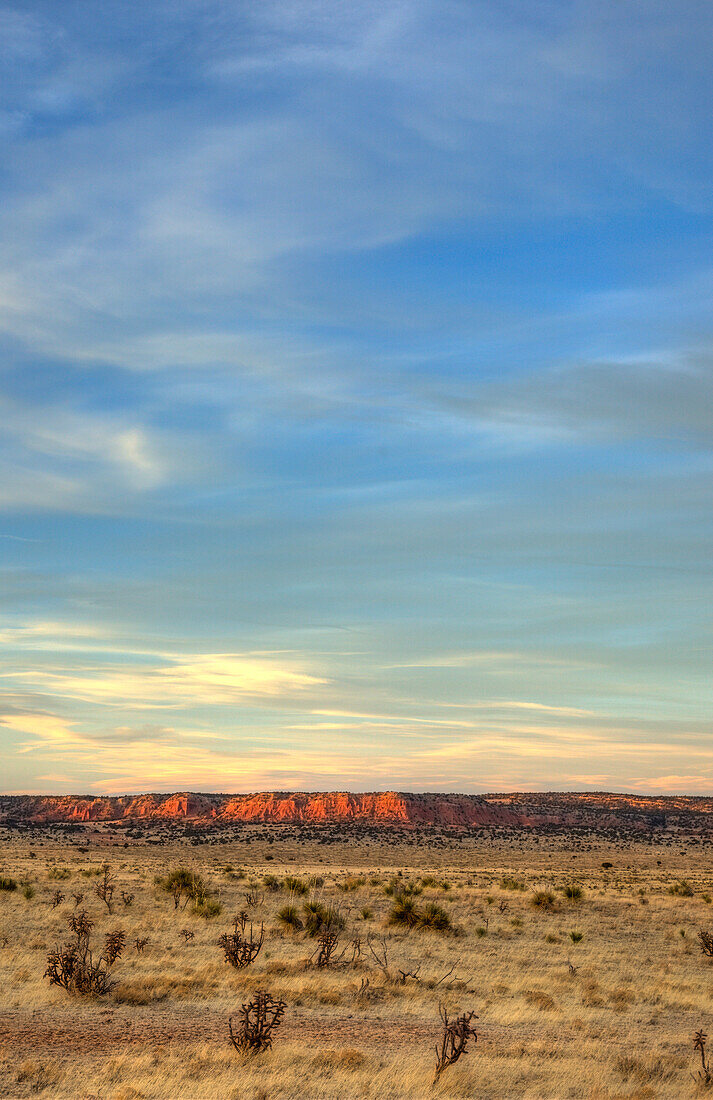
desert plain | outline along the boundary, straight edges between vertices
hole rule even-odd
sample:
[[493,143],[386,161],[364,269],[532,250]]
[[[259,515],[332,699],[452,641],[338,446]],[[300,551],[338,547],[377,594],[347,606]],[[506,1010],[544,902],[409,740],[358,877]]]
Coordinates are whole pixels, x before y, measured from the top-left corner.
[[[707,832],[662,828],[627,835],[626,828],[419,827],[244,823],[229,829],[150,822],[72,821],[2,826],[0,910],[0,1096],[104,1100],[360,1098],[478,1098],[484,1100],[669,1100],[706,1095],[706,1050],[694,1049],[694,1033],[713,1031],[713,960],[703,952],[699,933],[713,931],[713,876]],[[49,981],[48,956],[72,940],[70,921],[84,911],[94,960],[101,959],[108,932],[124,932],[120,953],[107,971],[107,992],[84,996]],[[231,1044],[228,1021],[262,989],[285,1005],[269,1049],[244,1055]],[[474,1031],[461,1057],[436,1076],[436,1049],[443,1035],[443,1011],[451,1021],[471,1011]],[[220,937],[251,931],[258,954],[242,969],[229,963]],[[320,915],[328,914],[337,938],[326,964],[321,957]]]

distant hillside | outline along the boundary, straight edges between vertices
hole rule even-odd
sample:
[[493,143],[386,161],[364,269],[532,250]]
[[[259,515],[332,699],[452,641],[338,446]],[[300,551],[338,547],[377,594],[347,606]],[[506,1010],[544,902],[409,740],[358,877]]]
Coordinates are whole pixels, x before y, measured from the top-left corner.
[[207,794],[197,793],[147,794],[131,796],[0,796],[0,821],[12,825],[70,822],[194,822],[204,826],[237,823],[325,824],[357,824],[411,827],[431,826],[536,828],[582,828],[606,830],[709,832],[713,827],[713,797],[655,797],[601,793],[513,793],[476,795],[387,792],[357,794],[344,792],[309,793],[297,792],[270,792],[251,794]]

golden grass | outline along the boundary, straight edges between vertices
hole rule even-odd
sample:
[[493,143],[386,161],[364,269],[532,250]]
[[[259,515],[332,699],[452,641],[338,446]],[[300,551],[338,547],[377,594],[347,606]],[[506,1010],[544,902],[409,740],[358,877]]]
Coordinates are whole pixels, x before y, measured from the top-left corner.
[[[320,847],[276,843],[265,860],[267,845],[206,847],[114,847],[94,843],[88,853],[69,843],[37,846],[34,860],[25,841],[3,846],[1,872],[35,888],[29,900],[21,890],[0,893],[0,967],[0,1096],[121,1100],[346,1098],[476,1097],[480,1100],[616,1100],[672,1100],[697,1095],[692,1031],[713,1029],[713,964],[698,950],[697,928],[713,926],[713,878],[701,854],[631,845],[576,847],[560,840],[514,847],[449,845],[430,849],[403,844]],[[93,936],[98,948],[108,930],[124,928],[128,943],[114,969],[113,993],[94,1001],[76,1000],[43,979],[47,950],[65,940],[75,891],[97,922]],[[292,901],[301,909],[307,896],[340,908],[348,920],[341,944],[362,940],[354,962],[322,970],[313,964],[314,939],[283,929],[276,916],[291,894],[264,888],[264,875],[325,880]],[[259,988],[266,988],[289,1005],[271,1052],[240,1060],[228,1041],[227,1017]],[[252,882],[260,885],[252,919],[265,924],[266,942],[254,965],[239,972],[225,963],[217,939],[244,904]],[[445,907],[456,927],[456,934],[401,929],[387,924],[394,894],[384,890],[395,877],[398,884],[426,879],[415,901]],[[432,1085],[441,1000],[452,1012],[475,1009],[479,1041]],[[206,921],[156,887],[153,879],[180,864],[194,869],[222,904],[221,916]],[[111,915],[92,891],[104,860],[110,863],[118,884]],[[380,971],[365,945],[369,932],[385,939],[390,974]],[[538,891],[555,897],[546,907],[531,904]],[[693,897],[669,889],[682,880],[692,885]],[[582,887],[581,900],[564,896],[568,884]],[[59,885],[66,899],[53,910],[51,900]],[[120,890],[136,895],[130,907],[122,905]],[[144,952],[136,952],[134,939],[149,938]],[[179,933],[185,927],[196,934],[187,944]]]

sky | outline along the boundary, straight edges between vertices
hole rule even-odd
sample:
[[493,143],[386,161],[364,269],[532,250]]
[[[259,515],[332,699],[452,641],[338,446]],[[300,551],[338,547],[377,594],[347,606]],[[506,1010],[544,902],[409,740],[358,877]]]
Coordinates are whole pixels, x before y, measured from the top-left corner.
[[713,6],[706,0],[465,0],[263,0],[259,2],[30,0],[0,7],[0,786],[2,792],[117,793],[181,790],[617,790],[645,793],[713,793],[713,250]]

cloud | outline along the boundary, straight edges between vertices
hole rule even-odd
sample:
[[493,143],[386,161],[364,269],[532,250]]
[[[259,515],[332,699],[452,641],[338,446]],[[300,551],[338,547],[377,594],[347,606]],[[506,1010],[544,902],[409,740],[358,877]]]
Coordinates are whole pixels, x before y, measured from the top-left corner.
[[218,654],[163,655],[163,662],[154,657],[148,668],[146,658],[133,662],[130,668],[113,667],[107,662],[94,667],[62,668],[42,667],[5,672],[4,678],[19,685],[60,697],[116,707],[166,708],[170,709],[203,706],[229,706],[250,699],[288,698],[327,683],[324,679],[310,674],[275,657],[245,654]]
[[514,438],[530,448],[586,442],[612,445],[629,440],[649,441],[660,447],[712,449],[713,429],[708,411],[713,403],[713,354],[710,347],[673,357],[669,354],[632,361],[593,362],[568,365],[518,375],[503,382],[484,384],[473,383],[469,394],[462,392],[450,403],[456,415],[469,415],[486,433]]

